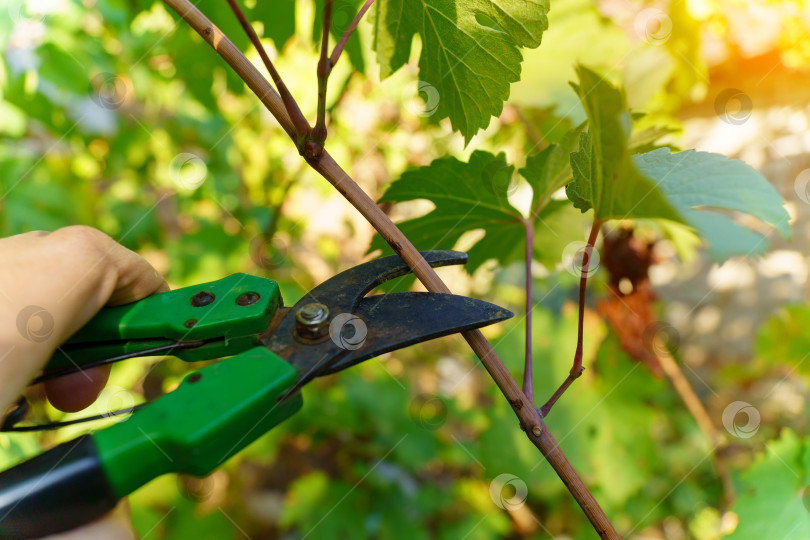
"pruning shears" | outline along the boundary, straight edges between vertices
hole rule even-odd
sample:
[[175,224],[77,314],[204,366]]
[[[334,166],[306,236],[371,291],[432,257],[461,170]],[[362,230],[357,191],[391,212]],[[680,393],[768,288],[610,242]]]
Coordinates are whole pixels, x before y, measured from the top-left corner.
[[[284,307],[276,281],[239,273],[217,281],[157,294],[128,305],[105,308],[58,350],[35,383],[91,367],[135,357],[171,354],[189,362],[230,357],[188,374],[176,389],[145,405],[129,409],[126,420],[59,445],[0,474],[0,539],[35,538],[68,530],[92,521],[114,508],[119,500],[158,476],[171,472],[204,476],[302,407],[301,387],[316,377],[332,374],[389,351],[461,331],[483,327],[512,317],[509,311],[483,301],[449,294],[408,292],[365,296],[384,282],[411,272],[407,264],[396,255],[367,262],[338,274],[310,291],[291,308]],[[466,263],[464,252],[432,251],[422,253],[432,267]],[[23,406],[8,415],[2,429],[22,431],[28,426],[14,427],[24,416]]]

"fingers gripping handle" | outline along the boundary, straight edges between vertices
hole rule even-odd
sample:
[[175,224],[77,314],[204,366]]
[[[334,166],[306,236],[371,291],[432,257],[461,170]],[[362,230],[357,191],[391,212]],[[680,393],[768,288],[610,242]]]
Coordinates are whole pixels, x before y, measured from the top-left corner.
[[296,370],[278,356],[263,347],[257,347],[189,374],[176,390],[139,409],[129,417],[107,428],[64,444],[0,474],[0,540],[36,538],[68,530],[93,521],[115,507],[117,501],[162,474],[180,472],[197,476],[207,475],[229,458],[270,429],[299,410],[303,403],[299,392],[281,400],[299,379]]
[[180,347],[169,352],[186,360],[208,360],[240,353],[258,344],[258,334],[266,330],[281,301],[278,284],[271,280],[244,274],[235,274],[219,280],[152,295],[130,304],[104,308],[56,352],[45,370],[56,370],[74,367],[121,355],[148,356],[151,349],[178,343],[211,342],[203,347],[188,349]]
[[0,474],[0,538],[7,540],[19,540],[42,537],[59,532],[70,530],[99,518],[113,509],[119,500],[107,478],[91,436],[83,436],[58,446]]

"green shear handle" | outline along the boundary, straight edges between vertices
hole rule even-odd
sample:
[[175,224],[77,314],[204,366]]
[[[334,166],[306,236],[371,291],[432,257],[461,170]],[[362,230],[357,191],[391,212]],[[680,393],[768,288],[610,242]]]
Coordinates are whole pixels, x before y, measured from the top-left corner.
[[114,508],[120,499],[162,474],[173,472],[202,476],[206,475],[254,440],[299,410],[303,404],[301,394],[297,392],[280,401],[295,384],[299,376],[292,366],[264,347],[255,347],[226,361],[214,364],[189,374],[177,389],[108,428],[63,444],[19,466],[0,473],[0,518],[4,539],[12,540],[41,537],[88,523]]

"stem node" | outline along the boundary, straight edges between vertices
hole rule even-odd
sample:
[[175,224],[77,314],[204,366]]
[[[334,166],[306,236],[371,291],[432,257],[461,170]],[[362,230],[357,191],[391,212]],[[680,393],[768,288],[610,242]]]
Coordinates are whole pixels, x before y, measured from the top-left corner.
[[[488,341],[479,330],[469,330],[462,333],[506,399],[522,401],[523,406],[514,410],[523,426],[532,426],[532,435],[535,426],[540,427],[544,436],[529,438],[545,457],[577,502],[601,538],[615,540],[620,538],[596,500],[558,445],[551,433],[544,426],[542,417],[527,398]],[[308,161],[309,165],[331,183],[371,224],[399,254],[430,292],[450,293],[449,288],[426,262],[420,253],[382,210],[351,178],[324,149],[319,158]],[[274,115],[293,141],[297,141],[298,134],[282,99],[237,48],[188,0],[162,0],[202,36],[206,27],[214,28],[213,35],[205,39],[229,64]]]

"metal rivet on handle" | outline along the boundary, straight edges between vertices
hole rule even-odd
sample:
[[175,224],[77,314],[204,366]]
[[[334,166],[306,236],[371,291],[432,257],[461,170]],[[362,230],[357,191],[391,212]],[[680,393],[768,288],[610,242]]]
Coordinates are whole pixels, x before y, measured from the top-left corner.
[[215,295],[207,291],[201,291],[194,295],[191,300],[191,305],[195,307],[203,307],[208,305],[212,303],[215,299]]
[[240,306],[247,306],[251,305],[255,303],[260,299],[260,295],[255,292],[249,292],[243,294],[237,298],[236,303]]

